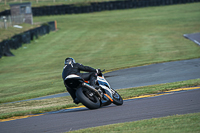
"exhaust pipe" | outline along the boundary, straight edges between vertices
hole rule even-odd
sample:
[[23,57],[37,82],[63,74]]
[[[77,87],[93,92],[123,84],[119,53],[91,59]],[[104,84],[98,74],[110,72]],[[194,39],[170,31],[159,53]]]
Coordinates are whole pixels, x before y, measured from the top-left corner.
[[84,87],[85,87],[90,90],[94,92],[96,93],[94,94],[96,94],[102,99],[103,99],[101,95],[99,93],[94,87],[87,84],[83,82],[82,85]]

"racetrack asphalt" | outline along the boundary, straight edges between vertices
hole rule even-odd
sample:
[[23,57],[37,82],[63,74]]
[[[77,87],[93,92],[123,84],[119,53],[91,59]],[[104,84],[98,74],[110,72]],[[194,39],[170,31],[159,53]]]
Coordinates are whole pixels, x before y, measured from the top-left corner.
[[129,68],[111,72],[110,73],[106,73],[105,76],[109,76],[105,79],[107,79],[111,86],[115,89],[128,88],[135,87],[152,85],[157,84],[168,83],[187,80],[200,78],[200,58],[196,59],[186,60],[161,63],[155,64],[137,67]]
[[[177,61],[162,63],[147,65],[143,66],[124,69],[115,71],[109,72],[104,75],[110,84],[113,89],[129,88],[134,87],[145,86],[164,83],[168,83],[187,80],[200,78],[200,58],[196,58],[198,59],[193,59],[187,60]],[[23,101],[36,100],[40,100],[50,98],[61,97],[70,95],[67,93],[60,93],[62,94],[58,94],[36,98],[25,100],[21,100]],[[15,102],[19,102],[21,101],[17,101]]]
[[10,132],[19,133],[40,133],[44,132],[51,133],[58,133],[81,129],[90,127],[94,127],[99,126],[111,124],[128,122],[161,117],[174,115],[200,112],[200,88],[193,90],[188,91],[174,92],[169,94],[144,98],[126,100],[122,106],[111,105],[94,110],[90,110],[86,108],[82,108],[63,111],[41,115],[24,119],[20,119],[11,121],[3,122],[0,123],[0,132],[5,133],[12,133]]

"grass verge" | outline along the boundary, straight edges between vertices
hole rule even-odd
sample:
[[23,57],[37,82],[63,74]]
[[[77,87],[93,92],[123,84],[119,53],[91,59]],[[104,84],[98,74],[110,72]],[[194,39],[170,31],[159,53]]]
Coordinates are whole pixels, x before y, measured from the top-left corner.
[[200,113],[192,113],[194,114],[177,115],[160,118],[156,118],[145,120],[130,122],[115,124],[108,125],[104,126],[90,128],[74,131],[70,131],[70,133],[115,133],[160,133],[160,132],[165,133],[199,133],[200,129]]
[[[62,97],[49,99],[39,100],[30,101],[14,103],[2,104],[0,104],[0,119],[4,119],[9,118],[15,116],[21,116],[31,114],[35,114],[47,112],[54,111],[67,108],[70,107],[74,107],[79,106],[72,102],[72,100],[70,96],[66,96],[68,97]],[[139,96],[148,94],[152,94],[161,92],[165,91],[179,88],[183,87],[187,87],[196,86],[200,85],[200,79],[196,79],[192,80],[178,82],[170,83],[155,85],[140,87],[125,89],[121,89],[117,90],[122,97],[124,99]]]

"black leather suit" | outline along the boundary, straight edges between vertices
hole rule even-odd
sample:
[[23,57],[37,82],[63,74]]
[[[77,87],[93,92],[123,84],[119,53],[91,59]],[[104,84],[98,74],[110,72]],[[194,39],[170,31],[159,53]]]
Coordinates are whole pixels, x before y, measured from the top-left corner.
[[[67,76],[71,74],[75,74],[78,75],[83,78],[83,79],[88,81],[89,80],[91,85],[94,86],[95,86],[95,81],[97,76],[96,75],[96,69],[93,68],[88,66],[85,66],[81,64],[77,63],[72,63],[74,64],[65,65],[63,69],[62,75],[63,81],[64,81]],[[76,98],[75,91],[75,90],[69,88],[65,85],[66,88],[68,92],[69,92],[73,99],[74,99]],[[85,71],[89,73],[80,73],[80,71]]]

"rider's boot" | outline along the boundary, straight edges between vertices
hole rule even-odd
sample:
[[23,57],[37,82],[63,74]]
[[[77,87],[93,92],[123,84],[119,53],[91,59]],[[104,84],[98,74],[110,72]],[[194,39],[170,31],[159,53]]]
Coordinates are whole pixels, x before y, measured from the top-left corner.
[[77,104],[81,102],[76,98],[75,91],[76,90],[71,89],[66,86],[67,91],[68,91],[72,98],[74,103]]
[[79,104],[80,102],[76,97],[73,102],[76,104]]

